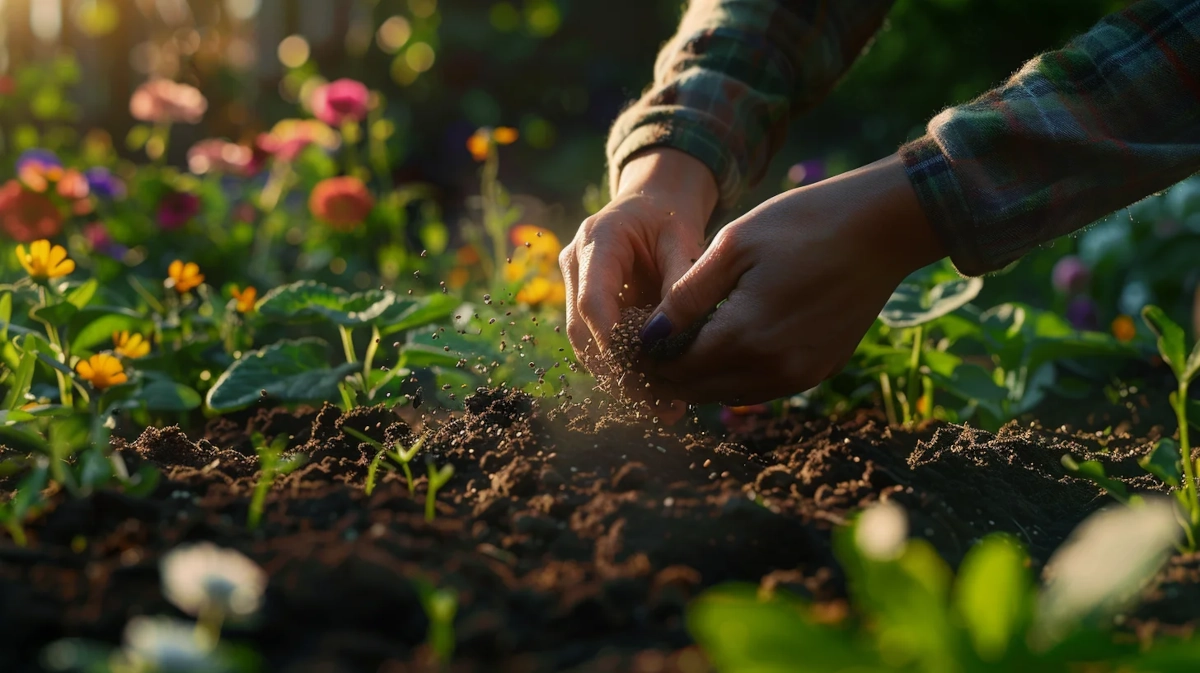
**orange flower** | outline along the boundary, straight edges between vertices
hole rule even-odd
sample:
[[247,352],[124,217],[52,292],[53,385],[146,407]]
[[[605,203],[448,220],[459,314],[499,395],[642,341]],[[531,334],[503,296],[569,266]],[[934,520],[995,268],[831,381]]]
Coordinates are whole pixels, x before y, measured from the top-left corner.
[[456,265],[449,273],[447,280],[447,286],[456,290],[466,286],[471,276],[471,269],[480,263],[480,257],[477,250],[472,245],[464,245],[455,252],[455,261]]
[[1137,328],[1132,318],[1126,315],[1120,315],[1111,323],[1111,332],[1116,339],[1122,342],[1129,342],[1133,340],[1137,333]]
[[97,390],[103,390],[114,385],[121,384],[127,382],[127,377],[119,360],[109,353],[99,353],[77,363],[75,371],[80,377],[87,381]]
[[310,196],[309,204],[311,213],[320,220],[341,231],[350,231],[363,223],[374,206],[374,199],[361,179],[351,176],[343,176],[325,179],[315,186]]
[[514,143],[519,137],[518,131],[511,127],[499,127],[494,129],[488,128],[480,128],[467,140],[467,149],[478,163],[486,160],[495,145],[508,145]]
[[510,236],[516,248],[504,272],[505,279],[510,282],[526,281],[517,296],[517,301],[532,305],[545,303],[560,304],[565,301],[565,287],[557,261],[561,246],[558,238],[551,231],[532,225],[520,225],[511,229]]
[[79,200],[87,198],[90,193],[89,183],[83,174],[77,170],[73,169],[69,169],[63,173],[56,186],[58,194],[64,198],[74,200]]
[[124,331],[114,332],[112,336],[114,345],[114,350],[117,354],[130,359],[134,359],[146,356],[150,351],[151,347],[149,342],[141,334]]
[[236,302],[236,309],[243,314],[252,312],[254,310],[257,298],[257,291],[255,287],[251,286],[241,289],[235,284],[231,289],[231,293]]
[[33,280],[38,281],[43,281],[68,275],[75,270],[75,262],[67,257],[66,249],[58,245],[51,245],[49,240],[41,239],[31,243],[27,252],[25,245],[17,245],[16,254],[19,262]]
[[192,86],[165,79],[151,79],[137,88],[130,100],[130,112],[134,118],[144,122],[161,123],[182,123],[195,124],[200,122],[208,106],[208,101],[198,89]]
[[168,271],[167,287],[173,287],[178,293],[183,294],[197,287],[203,283],[205,276],[201,274],[198,265],[193,262],[184,263],[177,259],[170,264]]
[[26,242],[56,236],[61,232],[63,215],[50,199],[44,195],[26,190],[18,180],[11,180],[0,187],[0,230],[17,242]]

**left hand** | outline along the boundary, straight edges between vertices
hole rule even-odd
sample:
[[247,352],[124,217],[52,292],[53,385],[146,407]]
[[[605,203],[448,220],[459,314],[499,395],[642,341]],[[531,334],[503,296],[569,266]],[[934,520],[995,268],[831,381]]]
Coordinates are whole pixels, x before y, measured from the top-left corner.
[[643,339],[652,342],[683,331],[725,299],[682,357],[649,365],[648,369],[655,392],[665,399],[747,405],[806,391],[842,369],[898,284],[912,272],[944,256],[943,247],[929,228],[900,160],[893,156],[840,176],[777,196],[724,228],[693,267],[671,289],[643,329]]

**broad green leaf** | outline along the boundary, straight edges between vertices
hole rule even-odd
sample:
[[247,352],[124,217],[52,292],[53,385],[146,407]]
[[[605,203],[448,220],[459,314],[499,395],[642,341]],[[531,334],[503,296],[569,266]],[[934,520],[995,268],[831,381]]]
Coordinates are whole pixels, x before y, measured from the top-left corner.
[[1161,356],[1173,370],[1180,381],[1186,383],[1194,376],[1195,370],[1189,371],[1191,364],[1187,356],[1186,339],[1183,329],[1168,317],[1162,309],[1156,306],[1150,305],[1143,308],[1143,318],[1146,323],[1157,336],[1157,345]]
[[981,366],[975,364],[967,363],[960,365],[953,370],[951,375],[947,376],[936,371],[932,375],[938,388],[943,389],[967,401],[998,402],[1005,400],[1009,392],[1003,387],[995,383],[991,374]]
[[1151,452],[1139,459],[1138,463],[1144,469],[1158,478],[1171,487],[1178,487],[1182,482],[1183,478],[1181,462],[1181,454],[1179,444],[1172,438],[1161,438],[1155,444]]
[[397,301],[378,322],[381,334],[386,335],[409,330],[437,322],[453,314],[462,304],[461,300],[452,296],[438,293],[407,302]]
[[36,308],[30,311],[30,317],[43,323],[59,327],[64,327],[79,310],[75,305],[66,301],[50,305]]
[[16,494],[8,504],[9,513],[17,521],[21,521],[31,509],[41,501],[41,493],[46,487],[49,479],[48,468],[44,462],[31,470],[31,472],[22,479],[18,486]]
[[912,283],[906,283],[899,286],[888,301],[879,316],[884,323],[893,328],[907,328],[925,324],[950,313],[968,303],[978,295],[983,286],[983,281],[980,277],[947,281],[928,288]]
[[78,309],[82,309],[89,303],[96,293],[99,287],[99,280],[92,278],[67,293],[65,298],[66,302]]
[[1106,472],[1102,464],[1094,460],[1090,460],[1079,463],[1069,455],[1064,455],[1060,462],[1071,475],[1088,480],[1105,489],[1112,496],[1118,500],[1124,502],[1128,500],[1129,496],[1126,486],[1121,482],[1107,476]]
[[37,419],[34,414],[18,409],[11,410],[0,410],[0,425],[9,425],[17,423],[31,421]]
[[1127,607],[1173,552],[1183,533],[1175,504],[1169,498],[1151,497],[1135,506],[1108,507],[1094,514],[1078,526],[1048,561],[1045,573],[1048,578],[1039,600],[1035,627],[1030,632],[1044,642],[1054,642],[1076,628],[1084,621],[1104,619]]
[[112,479],[115,473],[111,460],[100,451],[95,449],[89,449],[80,453],[77,469],[80,486],[91,489],[106,486]]
[[19,364],[13,375],[4,404],[5,408],[10,411],[15,410],[24,404],[26,395],[32,382],[38,357],[37,351],[30,349],[25,349],[21,354]]
[[314,281],[301,281],[276,288],[267,293],[257,304],[257,310],[263,317],[288,322],[322,319],[341,326],[352,327],[367,324],[375,324],[398,300],[392,291],[374,289],[352,294]]
[[961,564],[954,592],[955,606],[978,654],[983,661],[994,662],[1000,660],[1028,623],[1033,602],[1033,585],[1027,565],[1027,556],[1019,543],[1008,535],[995,534],[987,537],[970,549]]
[[[148,332],[149,321],[143,318],[122,313],[111,313],[98,316],[75,331],[69,345],[73,354],[79,354],[105,343],[111,343],[113,333],[125,330],[133,332]],[[87,312],[81,312],[80,317],[84,316]]]
[[165,380],[151,380],[146,383],[133,398],[149,411],[168,412],[179,412],[188,411],[200,407],[203,399],[195,389],[185,385]]
[[69,366],[46,353],[39,351],[37,354],[38,359],[50,367],[63,373],[69,377],[73,377],[74,373]]
[[455,367],[459,361],[459,357],[455,354],[446,352],[439,348],[416,344],[405,346],[401,352],[398,366],[413,368],[424,368],[437,366],[442,367]]
[[38,434],[14,425],[0,425],[0,444],[19,452],[34,452],[49,455],[49,443]]
[[161,473],[153,465],[143,464],[136,472],[123,482],[123,490],[128,495],[137,498],[147,497],[155,491],[161,479]]
[[315,338],[283,341],[245,354],[220,376],[207,395],[207,405],[215,411],[224,412],[246,407],[258,401],[264,394],[280,402],[289,403],[326,401],[337,397],[337,384],[348,374],[357,368],[356,364],[346,363],[333,368],[329,367],[327,343]]
[[848,670],[877,670],[880,658],[869,644],[854,642],[847,632],[820,625],[806,614],[807,607],[795,600],[776,597],[759,599],[756,586],[736,584],[718,587],[703,594],[689,605],[686,618],[688,630],[718,671],[725,673],[811,673]]

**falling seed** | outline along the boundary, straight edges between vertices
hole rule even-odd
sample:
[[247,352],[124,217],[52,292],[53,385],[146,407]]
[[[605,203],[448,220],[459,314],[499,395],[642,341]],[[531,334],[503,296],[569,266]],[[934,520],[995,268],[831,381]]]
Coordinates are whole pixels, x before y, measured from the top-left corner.
[[420,277],[420,271],[419,269],[413,272],[413,274],[414,278],[419,279]]
[[425,258],[427,255],[427,251],[423,249],[420,254],[420,257]]

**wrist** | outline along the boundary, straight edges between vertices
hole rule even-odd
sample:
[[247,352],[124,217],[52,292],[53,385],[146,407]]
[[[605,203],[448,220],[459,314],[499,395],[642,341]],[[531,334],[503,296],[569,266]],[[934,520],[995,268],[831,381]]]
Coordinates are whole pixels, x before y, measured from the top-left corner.
[[614,198],[636,195],[648,196],[682,218],[699,221],[701,228],[705,225],[715,209],[719,199],[719,192],[715,178],[708,166],[691,155],[676,149],[664,147],[651,147],[632,155],[621,169],[618,177]]
[[856,192],[868,196],[861,202],[862,214],[858,219],[864,227],[863,235],[875,242],[874,248],[880,252],[880,263],[893,270],[901,279],[913,272],[946,257],[947,250],[931,225],[920,203],[902,162],[897,155],[892,155],[849,173],[848,178],[862,182],[854,187]]

